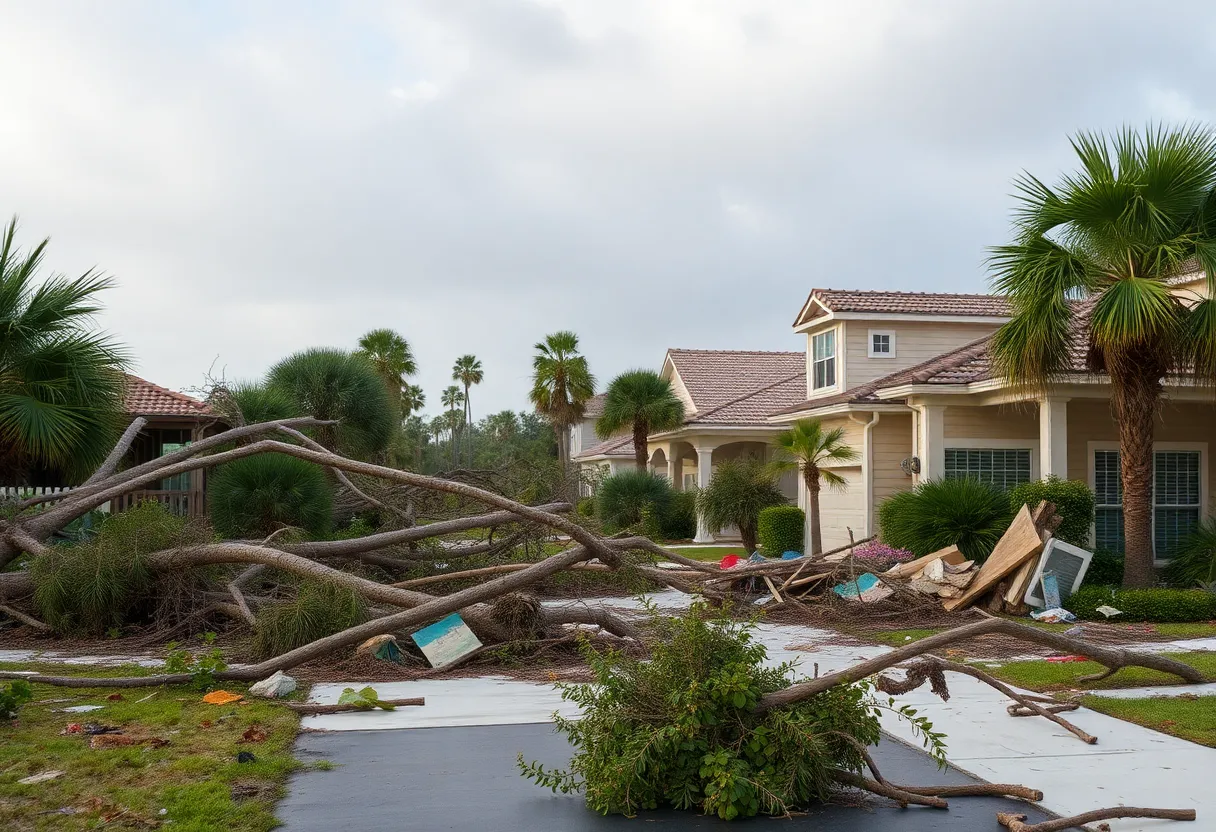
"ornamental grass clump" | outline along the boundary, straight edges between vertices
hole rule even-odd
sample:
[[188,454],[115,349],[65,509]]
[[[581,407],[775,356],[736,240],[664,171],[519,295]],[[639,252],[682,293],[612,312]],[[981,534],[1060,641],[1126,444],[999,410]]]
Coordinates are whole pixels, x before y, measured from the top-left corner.
[[[580,706],[584,716],[576,721],[557,716],[557,728],[576,749],[568,771],[560,771],[518,758],[524,776],[557,792],[584,792],[588,807],[600,813],[633,815],[641,810],[665,807],[692,809],[729,820],[757,815],[781,815],[830,798],[837,769],[860,773],[863,761],[855,743],[870,745],[879,741],[878,704],[868,683],[840,685],[790,706],[756,712],[762,695],[787,687],[795,677],[792,663],[765,667],[766,648],[754,640],[751,623],[734,621],[719,611],[714,618],[701,602],[678,618],[662,618],[651,609],[653,640],[649,659],[612,651],[600,653],[583,641],[583,654],[595,677],[591,684],[559,685],[563,698]],[[940,735],[931,734],[937,749]]]

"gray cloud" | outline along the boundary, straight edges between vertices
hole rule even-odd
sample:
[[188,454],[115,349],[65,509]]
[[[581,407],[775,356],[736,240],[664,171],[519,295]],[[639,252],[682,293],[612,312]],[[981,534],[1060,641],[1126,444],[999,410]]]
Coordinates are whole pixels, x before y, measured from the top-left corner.
[[0,72],[7,81],[0,130],[0,213],[20,212],[26,240],[52,234],[51,266],[70,273],[96,264],[120,278],[103,322],[133,347],[142,374],[171,387],[195,384],[216,355],[230,378],[256,376],[289,351],[315,344],[350,345],[367,328],[392,325],[410,338],[423,365],[419,380],[436,403],[455,355],[474,351],[486,366],[486,382],[473,394],[475,411],[524,406],[531,345],[549,330],[576,329],[601,380],[634,365],[656,366],[666,347],[799,348],[788,324],[812,285],[939,290],[982,290],[984,249],[1006,234],[1011,179],[1022,168],[1050,178],[1070,165],[1068,133],[1210,116],[1215,11],[1200,3],[1172,3],[1170,37],[1144,37],[1158,11],[1131,2],[882,2],[561,0],[215,4],[9,2],[2,11]]

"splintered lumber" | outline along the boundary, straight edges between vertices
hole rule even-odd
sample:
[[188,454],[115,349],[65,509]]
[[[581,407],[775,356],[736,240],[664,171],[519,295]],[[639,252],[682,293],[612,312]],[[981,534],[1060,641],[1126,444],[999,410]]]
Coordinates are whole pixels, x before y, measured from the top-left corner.
[[1007,608],[1015,608],[1024,603],[1024,596],[1029,588],[1039,563],[1040,557],[1031,557],[1018,569],[1010,580],[1008,591],[1004,594],[1003,599]]
[[1038,530],[1032,518],[1030,509],[1023,505],[970,586],[961,597],[947,600],[943,606],[948,612],[969,606],[1041,551],[1043,544]]
[[911,578],[931,563],[940,559],[946,564],[962,564],[967,559],[956,546],[952,545],[939,550],[904,564],[899,564],[886,571],[883,575],[898,578]]
[[776,601],[779,604],[783,603],[783,600],[772,580],[767,575],[763,575],[763,580],[770,592],[772,596]]

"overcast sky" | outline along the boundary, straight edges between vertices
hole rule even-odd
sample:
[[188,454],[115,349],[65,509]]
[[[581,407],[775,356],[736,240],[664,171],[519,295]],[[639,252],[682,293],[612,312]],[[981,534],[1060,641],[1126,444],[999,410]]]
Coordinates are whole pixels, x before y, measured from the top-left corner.
[[50,235],[49,267],[73,275],[94,264],[119,279],[101,323],[132,348],[138,374],[175,390],[200,384],[211,362],[230,379],[256,378],[285,354],[314,345],[351,347],[366,329],[392,326],[411,341],[433,413],[455,357],[470,351],[482,359],[487,379],[473,394],[474,412],[525,407],[532,344],[549,331],[574,329],[602,384],[629,366],[658,367],[666,348],[802,349],[789,324],[814,286],[983,292],[985,247],[1005,241],[1011,179],[1024,168],[1050,180],[1070,165],[1069,133],[1210,117],[1216,71],[1216,7],[1200,2],[815,2],[804,0],[432,0],[428,2],[224,2],[0,0],[0,215],[19,214],[25,244]]

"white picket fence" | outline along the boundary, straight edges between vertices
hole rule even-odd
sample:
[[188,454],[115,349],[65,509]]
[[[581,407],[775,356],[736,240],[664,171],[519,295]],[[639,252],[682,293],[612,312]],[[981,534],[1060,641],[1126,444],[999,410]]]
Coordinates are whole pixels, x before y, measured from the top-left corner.
[[[72,487],[35,487],[13,486],[0,486],[0,501],[17,500],[27,499],[31,497],[65,493],[70,491]],[[110,512],[110,504],[106,503],[97,509],[103,512]]]

